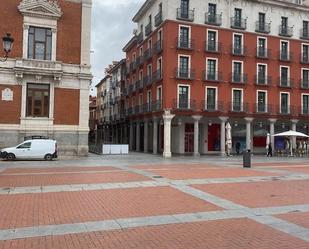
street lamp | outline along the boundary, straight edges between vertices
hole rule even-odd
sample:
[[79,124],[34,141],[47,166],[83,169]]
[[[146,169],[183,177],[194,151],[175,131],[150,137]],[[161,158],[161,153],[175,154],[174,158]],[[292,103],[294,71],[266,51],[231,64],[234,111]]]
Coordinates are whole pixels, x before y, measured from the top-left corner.
[[12,34],[8,33],[2,38],[3,44],[3,49],[5,53],[5,55],[4,60],[1,60],[1,62],[5,62],[7,60],[8,56],[9,53],[11,52],[14,40],[11,36],[11,35]]

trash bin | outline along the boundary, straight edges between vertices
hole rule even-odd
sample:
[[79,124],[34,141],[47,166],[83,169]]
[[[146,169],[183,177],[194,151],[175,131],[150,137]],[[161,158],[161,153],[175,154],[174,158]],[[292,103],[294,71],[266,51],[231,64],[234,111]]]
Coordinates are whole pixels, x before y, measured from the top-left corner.
[[251,168],[251,151],[249,150],[245,151],[243,153],[243,167],[246,168]]

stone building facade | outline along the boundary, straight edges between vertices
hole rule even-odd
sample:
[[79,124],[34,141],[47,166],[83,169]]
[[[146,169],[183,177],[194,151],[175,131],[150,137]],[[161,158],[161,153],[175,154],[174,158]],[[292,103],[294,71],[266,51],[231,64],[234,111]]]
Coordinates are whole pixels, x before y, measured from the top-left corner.
[[0,18],[0,34],[10,33],[15,41],[7,62],[0,62],[0,107],[0,147],[5,147],[15,145],[23,141],[25,137],[34,135],[47,136],[57,140],[59,153],[60,156],[88,155],[89,87],[92,77],[90,70],[91,11],[92,5],[92,0],[0,0],[1,13]]

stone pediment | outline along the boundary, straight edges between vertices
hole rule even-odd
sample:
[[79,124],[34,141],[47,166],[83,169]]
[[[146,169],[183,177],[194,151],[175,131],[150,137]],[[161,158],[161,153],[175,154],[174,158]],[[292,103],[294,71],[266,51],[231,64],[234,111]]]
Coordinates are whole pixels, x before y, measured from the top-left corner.
[[54,19],[58,19],[62,16],[62,12],[57,2],[57,0],[22,0],[18,7],[19,11],[25,16],[30,16],[43,18]]

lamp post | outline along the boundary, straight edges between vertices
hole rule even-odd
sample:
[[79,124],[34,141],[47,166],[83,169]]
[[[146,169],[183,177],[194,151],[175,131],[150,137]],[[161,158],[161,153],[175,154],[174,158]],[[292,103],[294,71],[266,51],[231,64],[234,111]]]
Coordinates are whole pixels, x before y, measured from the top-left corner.
[[3,49],[5,53],[5,55],[4,60],[0,60],[1,62],[5,62],[8,58],[8,54],[11,52],[14,40],[11,36],[11,35],[12,34],[8,33],[2,38],[3,44]]

